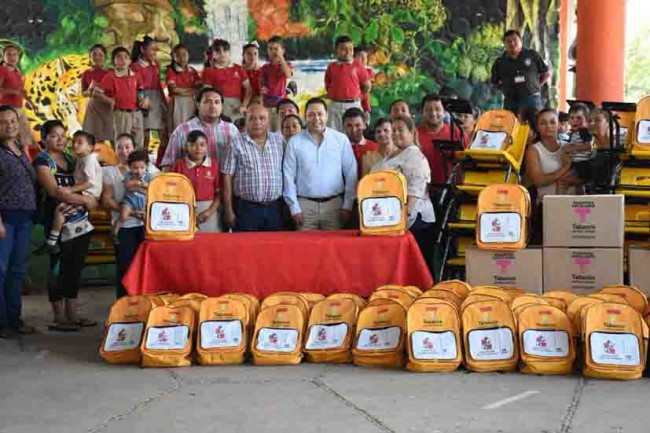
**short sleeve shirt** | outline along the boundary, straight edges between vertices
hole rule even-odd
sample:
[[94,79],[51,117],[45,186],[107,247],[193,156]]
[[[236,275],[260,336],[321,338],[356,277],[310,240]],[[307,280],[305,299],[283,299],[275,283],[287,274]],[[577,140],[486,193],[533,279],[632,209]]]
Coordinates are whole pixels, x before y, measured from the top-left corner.
[[197,202],[214,201],[216,193],[219,189],[220,185],[220,173],[218,161],[207,156],[201,163],[196,163],[186,158],[188,157],[177,160],[172,171],[186,176],[191,182],[193,186]]
[[81,76],[81,80],[82,90],[87,90],[90,86],[90,84],[94,81],[96,85],[100,84],[105,76],[110,72],[108,69],[100,68],[90,68],[83,72]]
[[242,87],[245,82],[249,80],[247,71],[242,66],[237,64],[224,68],[208,67],[203,70],[202,81],[204,85],[212,86],[220,91],[224,97],[241,99],[242,93]]
[[33,168],[24,152],[19,156],[17,156],[3,145],[0,143],[0,213],[8,211],[33,211],[36,209],[35,182],[36,176]]
[[184,70],[180,69],[176,69],[171,66],[167,68],[167,73],[166,80],[167,84],[174,84],[178,88],[189,89],[196,88],[200,82],[200,78],[199,74],[196,69],[190,66]]
[[131,64],[131,69],[135,72],[139,74],[141,81],[142,89],[149,90],[157,90],[161,89],[160,80],[160,66],[156,63],[150,63],[140,60]]
[[[279,101],[286,97],[287,77],[285,76],[279,63],[266,63],[262,68],[263,73],[262,76],[262,86],[267,88],[267,92],[264,96],[264,105],[267,107],[276,107]],[[287,65],[292,68],[291,62]]]
[[[0,65],[0,78],[2,78],[2,88],[5,89],[19,90],[23,88],[24,81],[24,77],[18,69],[10,69],[4,65]],[[9,105],[15,108],[22,108],[23,102],[23,96],[20,94],[0,94],[0,105]]]
[[[34,160],[33,164],[37,171],[39,167],[48,167],[55,179],[57,186],[64,187],[69,187],[74,186],[75,182],[74,174],[75,164],[75,160],[69,154],[64,154],[66,161],[66,167],[59,166],[47,152],[40,152]],[[41,188],[39,192],[39,200],[41,200],[42,208],[41,221],[45,229],[45,233],[49,233],[51,228],[56,208],[58,204],[57,200],[48,195],[46,191]]]
[[504,95],[506,99],[517,100],[526,98],[541,91],[540,74],[548,71],[548,65],[536,51],[527,49],[523,49],[517,59],[513,59],[504,53],[494,63],[492,69],[492,82],[497,83],[501,82]]
[[360,62],[356,61],[349,63],[336,61],[328,65],[325,75],[325,84],[328,98],[335,101],[358,99],[362,97],[361,85],[369,81],[368,71]]
[[132,72],[125,76],[117,76],[113,70],[103,78],[100,86],[107,96],[115,100],[114,110],[138,110],[138,105],[137,96],[139,88],[142,88],[142,83],[139,73]]

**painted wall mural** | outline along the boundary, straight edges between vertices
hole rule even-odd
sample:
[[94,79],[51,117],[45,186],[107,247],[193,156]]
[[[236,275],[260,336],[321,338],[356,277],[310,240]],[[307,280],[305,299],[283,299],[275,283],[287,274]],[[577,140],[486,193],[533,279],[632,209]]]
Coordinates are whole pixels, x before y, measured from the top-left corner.
[[[110,48],[120,45],[130,47],[135,39],[148,34],[157,40],[160,48],[159,59],[162,65],[169,64],[171,47],[180,41],[189,46],[192,63],[202,64],[204,50],[212,39],[219,37],[231,41],[234,61],[240,61],[241,48],[247,41],[256,40],[262,45],[261,56],[265,53],[264,42],[276,34],[286,39],[287,57],[293,62],[301,100],[323,93],[323,76],[327,64],[332,58],[332,42],[339,35],[348,34],[358,43],[370,47],[370,65],[376,70],[376,83],[372,93],[373,117],[382,116],[392,100],[403,97],[416,107],[423,95],[446,86],[455,89],[462,98],[469,99],[483,108],[500,106],[501,96],[488,85],[491,63],[502,51],[502,35],[506,25],[522,30],[525,40],[557,66],[558,0],[357,0],[4,0],[0,15],[0,22],[4,23],[0,46],[10,41],[19,44],[25,51],[20,64],[25,75],[28,92],[36,107],[26,107],[28,116],[36,131],[43,120],[61,118],[74,130],[80,127],[85,103],[80,91],[79,76],[88,65],[87,50],[93,43],[102,42]],[[552,88],[548,95],[552,101],[556,94]]]

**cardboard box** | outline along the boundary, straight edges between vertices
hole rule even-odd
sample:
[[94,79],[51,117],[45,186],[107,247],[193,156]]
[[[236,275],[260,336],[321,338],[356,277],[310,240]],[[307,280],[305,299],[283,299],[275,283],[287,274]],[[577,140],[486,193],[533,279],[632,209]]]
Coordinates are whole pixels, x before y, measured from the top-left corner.
[[492,285],[504,287],[516,287],[534,293],[541,294],[543,290],[542,249],[528,249],[516,251],[504,251],[480,250],[475,246],[468,246],[466,252],[466,280],[471,285]]
[[544,290],[548,291],[561,289],[573,291],[581,295],[587,295],[602,288],[604,285],[623,284],[623,248],[548,248],[544,247]]
[[544,247],[581,248],[585,247],[596,248],[622,248],[624,240],[624,195],[593,195],[591,196],[545,196],[543,204],[544,238]]
[[650,296],[650,246],[645,247],[641,246],[631,245],[628,251],[628,266],[630,285],[634,286],[643,291],[646,295]]

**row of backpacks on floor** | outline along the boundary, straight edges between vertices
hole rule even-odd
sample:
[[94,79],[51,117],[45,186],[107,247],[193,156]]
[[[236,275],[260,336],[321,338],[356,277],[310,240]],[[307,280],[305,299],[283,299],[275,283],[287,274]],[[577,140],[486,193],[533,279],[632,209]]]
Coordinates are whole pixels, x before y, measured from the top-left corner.
[[408,370],[419,372],[454,371],[463,363],[467,370],[479,372],[519,370],[531,374],[570,374],[579,366],[585,376],[612,379],[639,379],[645,369],[648,339],[648,300],[642,292],[631,286],[611,286],[589,296],[580,296],[568,291],[553,291],[540,296],[519,290],[487,286],[471,287],[460,280],[441,282],[424,293],[412,286],[383,286],[374,291],[368,302],[356,294],[342,293],[327,296],[310,293],[276,293],[260,301],[248,294],[229,294],[214,298],[192,293],[182,296],[167,294],[123,297],[115,302],[106,323],[100,354],[108,363],[140,364],[144,367],[168,367],[189,366],[194,361],[202,365],[240,364],[249,356],[255,365],[296,365],[305,357],[309,362],[352,363],[360,366],[399,368],[405,365]]

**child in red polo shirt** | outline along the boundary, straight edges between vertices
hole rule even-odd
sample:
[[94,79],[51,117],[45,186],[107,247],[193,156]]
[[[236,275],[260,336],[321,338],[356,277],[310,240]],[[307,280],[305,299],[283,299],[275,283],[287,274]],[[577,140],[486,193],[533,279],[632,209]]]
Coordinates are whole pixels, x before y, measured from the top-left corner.
[[[374,79],[374,73],[373,69],[368,67],[368,50],[363,47],[355,48],[354,55],[354,60],[362,65],[366,69],[369,79],[372,83]],[[371,108],[370,99],[370,92],[364,93],[361,102],[361,107],[365,114],[366,124],[370,119]]]
[[202,131],[194,130],[189,133],[187,139],[187,156],[176,161],[172,171],[186,176],[191,182],[194,188],[196,200],[197,223],[201,232],[220,232],[218,213],[220,202],[219,196],[220,178],[220,173],[218,161],[207,156],[207,137]]
[[346,110],[354,107],[361,108],[361,100],[364,94],[370,92],[371,84],[366,68],[358,62],[353,60],[354,45],[352,39],[347,36],[340,36],[335,42],[337,60],[329,64],[325,74],[325,86],[328,97],[331,101],[328,114],[327,126],[343,132],[342,117]]
[[[254,42],[244,45],[242,56],[242,65],[246,71],[250,82],[251,90],[251,103],[261,103],[262,93],[262,68],[259,63],[259,46],[257,42]],[[244,89],[242,89],[244,94]]]
[[142,82],[142,89],[144,93],[144,97],[141,105],[143,111],[144,143],[145,150],[149,149],[150,133],[157,130],[161,143],[167,143],[167,129],[166,125],[167,111],[165,97],[162,88],[160,76],[160,68],[156,58],[158,48],[155,40],[146,35],[141,41],[135,40],[131,54],[131,69],[140,75]]
[[186,46],[179,44],[172,49],[172,62],[168,67],[166,73],[166,81],[171,99],[172,123],[172,127],[171,131],[175,130],[177,126],[193,117],[196,110],[194,99],[194,95],[201,84],[200,76],[196,69],[189,65],[189,52]]
[[252,93],[250,82],[246,70],[240,65],[231,63],[231,58],[230,45],[227,41],[220,39],[216,39],[208,52],[208,60],[203,71],[202,78],[203,84],[217,89],[222,93],[224,101],[223,114],[234,120],[242,116],[246,111],[251,99]]
[[275,132],[280,130],[281,126],[281,120],[276,109],[278,105],[286,96],[287,81],[292,75],[292,65],[285,60],[285,49],[282,38],[277,35],[268,40],[267,51],[267,55],[269,60],[262,68],[263,72],[262,81],[262,89],[264,106],[268,108],[271,130]]
[[39,152],[38,146],[33,136],[28,122],[23,111],[23,105],[25,98],[30,105],[35,106],[29,99],[24,87],[24,78],[18,67],[21,57],[21,51],[19,47],[13,44],[9,44],[5,46],[3,54],[3,60],[0,66],[0,105],[10,105],[15,109],[18,115],[19,125],[19,139],[21,144],[31,149],[30,154]]
[[106,74],[99,86],[101,92],[95,92],[97,96],[113,106],[113,116],[115,140],[122,134],[129,134],[133,137],[137,150],[144,150],[144,138],[143,119],[140,107],[145,102],[140,91],[142,87],[140,75],[130,69],[131,60],[129,52],[125,47],[116,47],[111,54],[114,70]]
[[89,55],[92,67],[82,73],[81,78],[82,95],[89,98],[83,122],[83,130],[93,135],[97,142],[108,141],[112,141],[115,136],[113,129],[112,107],[104,100],[94,96],[102,91],[99,86],[105,76],[110,72],[105,66],[106,48],[100,44],[96,44],[91,47],[89,51]]

